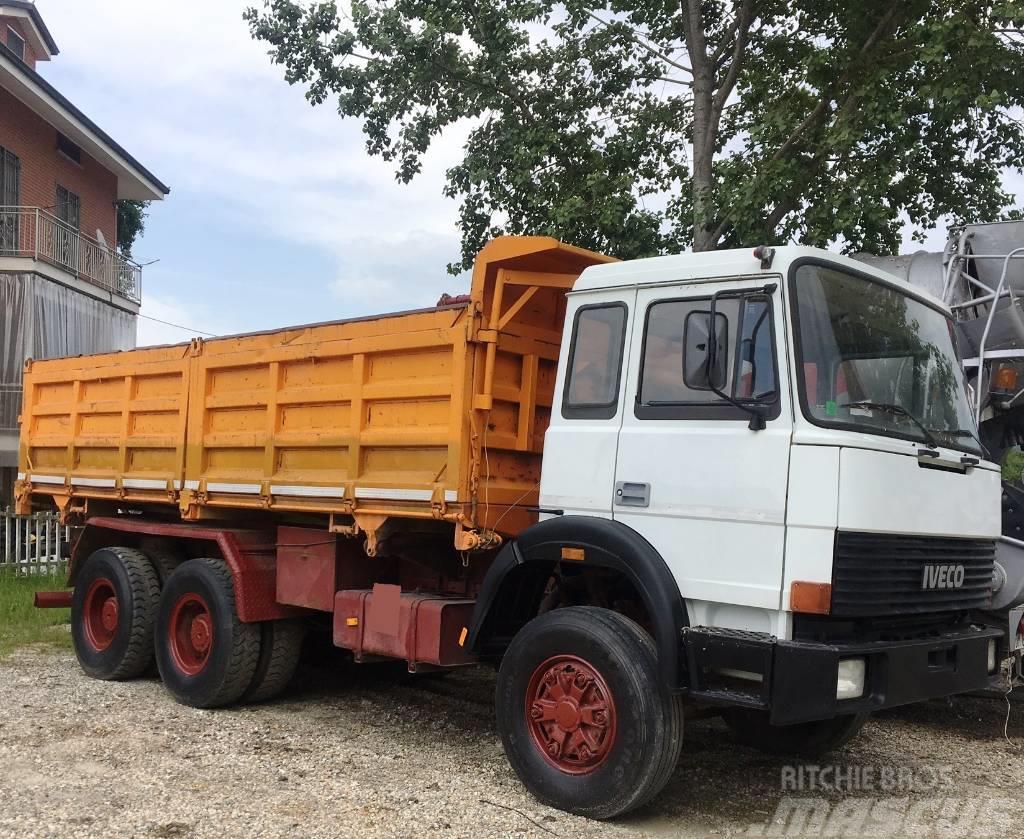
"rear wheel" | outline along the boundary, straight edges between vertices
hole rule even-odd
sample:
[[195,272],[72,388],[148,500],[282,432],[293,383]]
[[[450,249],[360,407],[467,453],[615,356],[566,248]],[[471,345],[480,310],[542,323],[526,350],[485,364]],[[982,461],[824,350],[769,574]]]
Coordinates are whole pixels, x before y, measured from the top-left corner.
[[252,682],[260,655],[260,625],[241,623],[237,615],[232,577],[226,564],[218,559],[195,559],[182,563],[169,577],[162,592],[156,627],[156,654],[159,671],[165,686],[178,701],[194,707],[207,708],[227,705],[238,700]]
[[161,586],[165,585],[172,572],[185,560],[184,554],[178,550],[174,540],[157,537],[147,537],[140,540],[139,550],[147,556],[157,572]]
[[259,660],[251,683],[242,698],[243,702],[260,702],[275,698],[285,691],[295,672],[298,662],[305,631],[301,623],[294,620],[278,620],[261,622],[261,647]]
[[154,627],[159,598],[159,581],[155,570],[145,555],[134,549],[119,547],[101,548],[90,555],[76,576],[72,606],[72,636],[77,658],[84,672],[95,679],[118,680],[133,678],[142,674],[152,662]]
[[681,750],[683,725],[682,702],[666,690],[659,675],[653,640],[635,622],[617,613],[594,607],[563,608],[535,618],[516,635],[503,658],[497,681],[497,721],[509,762],[533,796],[552,806],[592,818],[609,818],[645,804],[661,790],[673,772]]
[[838,716],[831,719],[780,726],[770,724],[768,712],[744,709],[730,709],[722,713],[726,723],[740,743],[770,754],[789,755],[811,758],[818,757],[840,748],[858,733],[868,718],[868,714]]

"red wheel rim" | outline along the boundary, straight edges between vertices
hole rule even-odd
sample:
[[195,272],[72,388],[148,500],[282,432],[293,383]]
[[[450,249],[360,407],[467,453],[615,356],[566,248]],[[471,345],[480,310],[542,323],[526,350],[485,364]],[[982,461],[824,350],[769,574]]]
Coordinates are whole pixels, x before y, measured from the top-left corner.
[[90,584],[85,596],[83,611],[83,627],[86,640],[93,649],[99,652],[106,650],[112,643],[118,627],[120,610],[117,596],[111,580],[105,578],[98,578]]
[[214,626],[210,610],[206,602],[199,594],[188,593],[181,596],[174,605],[168,627],[168,646],[175,665],[179,670],[190,676],[198,674],[205,666],[213,646]]
[[560,655],[548,659],[538,666],[531,677],[526,694],[526,720],[534,743],[549,763],[567,774],[586,774],[599,768],[607,759],[615,742],[616,712],[612,694],[600,672],[585,660],[572,655]]

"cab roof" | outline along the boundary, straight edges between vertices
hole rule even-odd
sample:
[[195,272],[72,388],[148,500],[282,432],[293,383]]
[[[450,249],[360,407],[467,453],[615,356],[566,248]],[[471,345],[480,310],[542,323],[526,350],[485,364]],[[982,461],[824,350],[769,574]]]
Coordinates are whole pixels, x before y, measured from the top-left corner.
[[631,286],[644,286],[726,278],[788,275],[789,267],[799,260],[811,259],[827,262],[854,273],[868,276],[896,288],[929,304],[949,311],[940,299],[894,275],[856,260],[823,249],[803,246],[781,246],[775,248],[771,269],[763,269],[752,248],[743,248],[671,255],[595,265],[586,268],[575,283],[572,293]]

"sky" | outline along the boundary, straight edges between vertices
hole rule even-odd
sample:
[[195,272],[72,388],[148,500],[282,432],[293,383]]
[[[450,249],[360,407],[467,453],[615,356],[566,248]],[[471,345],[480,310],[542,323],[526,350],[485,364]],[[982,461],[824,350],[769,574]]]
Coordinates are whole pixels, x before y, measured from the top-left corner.
[[340,120],[332,104],[311,108],[299,87],[289,86],[267,56],[266,45],[252,41],[242,15],[246,2],[102,0],[39,0],[37,5],[62,53],[38,69],[47,79],[170,188],[170,196],[150,208],[145,232],[132,251],[144,268],[142,315],[188,327],[180,330],[143,317],[138,324],[139,345],[185,341],[199,333],[225,334],[434,305],[441,294],[468,291],[468,278],[447,275],[446,264],[458,260],[457,204],[441,195],[445,169],[458,160],[462,138],[449,137],[428,155],[423,174],[408,186],[398,184],[389,165],[366,154],[359,124]]
[[[434,144],[418,177],[409,186],[396,183],[391,165],[366,154],[358,121],[340,119],[332,102],[311,108],[299,87],[286,84],[282,68],[271,64],[265,44],[252,41],[241,13],[253,0],[102,0],[38,0],[37,5],[62,53],[37,69],[56,87],[170,188],[170,196],[151,206],[145,232],[132,251],[143,265],[143,304],[138,326],[138,345],[180,342],[200,334],[227,334],[434,305],[442,294],[468,291],[468,276],[451,277],[445,267],[460,258],[456,201],[442,197],[445,170],[459,160],[463,137],[450,133]],[[944,228],[929,236],[926,249],[940,250],[946,238]],[[1019,177],[1010,186],[1024,189]]]

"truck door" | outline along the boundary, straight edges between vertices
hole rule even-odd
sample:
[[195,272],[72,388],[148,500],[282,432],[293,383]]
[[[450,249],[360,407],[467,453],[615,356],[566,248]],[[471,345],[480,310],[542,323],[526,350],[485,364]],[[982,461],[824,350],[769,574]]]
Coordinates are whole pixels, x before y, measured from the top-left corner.
[[[783,342],[782,291],[758,280],[639,289],[627,379],[628,400],[619,437],[613,516],[642,534],[666,559],[688,603],[690,622],[764,631],[774,630],[782,583],[789,449],[792,420],[786,366],[778,362]],[[706,369],[711,298],[715,291],[717,358],[714,371]],[[749,414],[741,405],[763,412],[766,428],[752,431]],[[715,392],[715,387],[741,404],[730,404]]]
[[613,291],[570,295],[566,319],[571,328],[566,334],[556,387],[555,407],[545,438],[541,488],[541,506],[571,513],[611,518],[618,435],[625,409],[625,373],[634,319],[635,291]]

